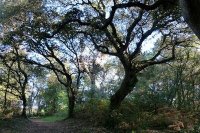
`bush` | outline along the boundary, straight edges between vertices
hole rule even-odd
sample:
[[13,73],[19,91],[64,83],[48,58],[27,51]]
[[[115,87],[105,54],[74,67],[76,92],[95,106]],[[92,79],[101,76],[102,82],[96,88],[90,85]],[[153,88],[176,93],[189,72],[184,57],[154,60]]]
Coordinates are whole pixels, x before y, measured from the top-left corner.
[[113,128],[117,130],[117,131],[128,132],[136,129],[142,126],[144,128],[146,127],[145,120],[146,117],[148,120],[149,114],[145,112],[141,112],[137,106],[136,107],[135,103],[129,100],[125,100],[127,101],[124,101],[118,110],[114,110],[111,112],[109,117],[107,117],[106,124],[107,127]]
[[[142,108],[140,107],[142,106],[135,103],[139,103],[132,100],[128,99],[123,102],[119,109],[109,112],[109,101],[107,100],[101,100],[93,99],[88,102],[84,104],[79,104],[76,108],[76,116],[79,118],[87,119],[95,125],[103,125],[108,128],[110,128],[116,130],[116,132],[129,132],[136,131],[140,132],[142,131],[146,131],[149,129],[163,130],[180,131],[184,131],[189,130],[195,131],[195,130],[199,131],[199,126],[194,126],[194,118],[198,118],[192,115],[188,114],[189,113],[185,114],[183,112],[176,110],[178,109],[167,107],[158,107],[156,111],[150,109],[150,110]],[[192,122],[192,127],[193,128],[189,129],[189,127]],[[173,128],[173,126],[179,128]]]
[[91,100],[84,104],[80,104],[76,106],[75,110],[76,114],[76,117],[84,119],[87,119],[93,123],[95,124],[93,125],[103,125],[105,121],[105,118],[108,114],[108,109],[109,101],[104,99],[103,100],[95,99],[91,99]]

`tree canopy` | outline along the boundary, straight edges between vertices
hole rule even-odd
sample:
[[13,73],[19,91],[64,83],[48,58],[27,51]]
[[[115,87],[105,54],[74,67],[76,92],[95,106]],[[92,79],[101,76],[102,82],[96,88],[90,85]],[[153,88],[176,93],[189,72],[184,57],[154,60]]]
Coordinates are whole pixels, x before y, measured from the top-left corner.
[[[199,34],[198,25],[193,12],[191,8],[198,9],[191,4],[198,5],[196,0],[192,3],[185,0],[176,1],[168,0],[77,0],[53,0],[35,1],[21,0],[23,1],[12,2],[2,1],[0,4],[1,8],[0,21],[0,29],[2,32],[0,35],[0,72],[1,76],[0,81],[0,96],[3,96],[2,112],[6,113],[9,99],[11,101],[10,95],[21,101],[22,108],[21,115],[25,117],[28,115],[51,115],[63,112],[68,117],[72,117],[76,116],[76,111],[84,110],[81,106],[88,107],[93,115],[96,107],[105,109],[104,112],[98,112],[99,114],[106,113],[106,123],[110,123],[110,127],[118,127],[126,116],[128,112],[123,104],[127,105],[134,112],[138,112],[133,116],[136,122],[141,123],[140,119],[145,120],[141,116],[143,112],[147,118],[151,116],[144,112],[159,113],[160,108],[168,107],[172,108],[197,111],[199,110],[199,84],[198,80],[199,75],[198,56],[198,40]],[[185,23],[184,18],[191,28]],[[124,118],[119,118],[121,113]],[[198,36],[196,37],[193,32]]]

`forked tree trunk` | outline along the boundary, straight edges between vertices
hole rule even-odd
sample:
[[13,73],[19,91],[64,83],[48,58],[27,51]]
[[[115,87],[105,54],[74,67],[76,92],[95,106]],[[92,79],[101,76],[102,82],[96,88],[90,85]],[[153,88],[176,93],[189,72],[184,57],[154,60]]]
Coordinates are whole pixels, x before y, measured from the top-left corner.
[[113,94],[110,100],[110,111],[112,111],[119,108],[119,107],[126,96],[133,90],[135,86],[138,81],[137,77],[135,72],[126,71],[125,74],[124,78],[119,89],[118,89],[114,95]]

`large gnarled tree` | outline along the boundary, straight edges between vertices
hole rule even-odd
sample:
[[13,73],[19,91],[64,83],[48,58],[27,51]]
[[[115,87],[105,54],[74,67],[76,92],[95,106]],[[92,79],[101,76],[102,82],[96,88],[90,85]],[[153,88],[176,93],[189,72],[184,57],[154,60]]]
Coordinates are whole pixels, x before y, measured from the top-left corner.
[[[55,26],[55,30],[51,33],[43,33],[43,38],[51,38],[55,36],[62,31],[69,30],[65,27],[73,26],[75,28],[73,30],[79,34],[83,34],[86,42],[93,44],[96,49],[102,53],[117,57],[121,62],[124,68],[124,78],[119,89],[113,94],[111,98],[110,109],[113,110],[118,108],[123,100],[134,88],[138,80],[137,78],[137,74],[149,66],[157,64],[165,63],[174,59],[175,57],[175,47],[179,45],[186,40],[188,36],[184,34],[184,25],[181,20],[178,6],[174,2],[161,0],[155,1],[143,1],[138,0],[134,1],[103,1],[82,1],[82,3],[78,3],[70,2],[74,5],[72,9],[66,13],[65,17],[62,22]],[[141,55],[143,54],[142,49],[144,47],[150,45],[146,40],[148,39],[157,35],[160,39],[157,44],[158,45],[154,50],[154,55],[148,58],[143,59]],[[76,9],[82,6],[81,10]],[[168,7],[173,6],[170,8]],[[166,10],[164,9],[169,8]]]

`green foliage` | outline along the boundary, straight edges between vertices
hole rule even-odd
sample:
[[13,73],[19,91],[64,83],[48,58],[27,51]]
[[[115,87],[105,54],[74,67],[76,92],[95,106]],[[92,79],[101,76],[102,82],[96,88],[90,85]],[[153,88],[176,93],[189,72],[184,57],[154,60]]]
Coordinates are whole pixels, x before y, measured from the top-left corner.
[[194,131],[192,131],[197,133],[200,132],[200,123],[198,123],[198,124],[194,126]]
[[[3,98],[1,101],[0,99],[0,119],[14,118],[12,117],[15,116],[13,117],[18,116],[21,114],[21,106],[20,102],[15,96],[8,94],[7,95],[6,105],[4,108],[4,102]],[[0,94],[1,97],[4,98],[4,94]]]
[[[14,22],[9,30],[14,30],[2,42],[11,47],[15,45],[19,45],[18,49],[25,55],[33,54],[44,56],[51,64],[45,64],[49,70],[52,66],[50,65],[56,63],[54,71],[57,71],[57,77],[63,74],[66,70],[73,73],[72,75],[76,75],[75,66],[80,66],[81,76],[80,84],[76,86],[74,76],[73,80],[74,88],[83,88],[83,99],[92,98],[85,103],[76,106],[77,117],[88,119],[96,125],[101,124],[124,131],[128,131],[151,128],[167,128],[168,124],[173,124],[172,119],[177,121],[181,119],[175,116],[169,117],[162,113],[158,113],[159,108],[166,106],[179,108],[178,109],[199,111],[199,103],[200,99],[199,90],[199,60],[197,51],[189,49],[185,50],[180,50],[183,45],[177,47],[177,60],[169,63],[169,66],[155,66],[144,69],[148,66],[162,63],[163,59],[171,57],[171,50],[173,45],[178,45],[178,41],[182,42],[187,35],[187,30],[182,29],[181,19],[178,6],[164,5],[152,11],[145,10],[141,10],[142,16],[138,16],[141,9],[133,7],[124,9],[112,8],[103,6],[106,2],[99,2],[98,4],[94,2],[91,7],[90,3],[85,3],[80,11],[76,6],[72,9],[69,7],[65,9],[69,10],[61,17],[58,12],[53,17],[53,7],[51,13],[44,9],[40,11],[28,10],[22,4],[6,5],[7,6],[0,5],[0,23]],[[42,105],[38,105],[39,114],[47,115],[42,120],[50,122],[61,120],[65,117],[68,106],[68,102],[66,90],[68,89],[59,84],[55,77],[51,75],[48,80],[47,86],[38,97]],[[86,69],[86,65],[91,63],[86,60],[80,61],[78,57],[84,58],[86,52],[74,47],[80,43],[78,39],[82,40],[83,45],[88,44],[88,49],[93,49],[89,45],[93,43],[97,49],[103,53],[116,55],[122,63],[112,63],[108,64],[103,67],[93,64],[92,71],[88,71],[91,75],[91,79],[94,83],[90,83],[87,77],[83,79]],[[109,101],[104,99],[96,99],[102,97],[106,98],[115,92],[121,82],[124,75],[124,69],[131,73],[138,76],[139,81],[136,87],[129,85],[134,88],[134,92],[128,96],[126,101],[124,101],[120,108],[109,112]],[[164,35],[154,46],[149,55],[142,53],[142,49],[145,39],[151,37],[152,32]],[[105,91],[100,92],[96,95],[86,92],[91,84],[96,88],[95,80],[99,82],[102,76],[102,83],[99,88],[106,87]],[[18,108],[10,107],[3,113],[9,117],[19,110],[19,105]],[[104,27],[104,19],[107,24],[110,19],[105,17],[110,9],[114,16],[108,27]],[[36,77],[40,76],[42,69],[29,68],[25,71],[39,73]],[[44,58],[33,57],[33,60],[38,60],[40,64]],[[106,80],[106,75],[113,77],[110,81]],[[190,123],[190,118],[185,118],[185,123]],[[111,68],[112,69],[109,74],[102,75]],[[23,68],[26,68],[26,63],[23,62]],[[37,10],[40,6],[32,6]],[[105,71],[101,76],[99,71]],[[121,0],[115,3],[123,3]],[[53,39],[45,39],[46,36]],[[124,87],[124,93],[128,88]],[[76,89],[75,94],[80,92]],[[2,99],[0,106],[4,103]],[[200,130],[196,126],[195,130]],[[61,78],[63,81],[68,79]],[[176,115],[181,115],[177,112]],[[71,44],[73,47],[69,48]]]
[[137,92],[136,93],[134,96],[134,101],[133,101],[135,105],[138,109],[138,110],[143,111],[154,112],[160,107],[162,107],[166,105],[166,102],[165,97],[162,93],[158,92],[154,92],[153,90],[149,89],[150,90],[145,90]]
[[44,99],[45,106],[44,109],[45,115],[52,115],[58,112],[66,112],[67,110],[67,106],[68,108],[67,104],[68,102],[66,90],[63,89],[66,89],[53,78],[55,77],[50,77],[53,79],[49,79],[48,88],[45,89],[42,95],[43,95]]
[[108,116],[108,109],[109,101],[105,99],[91,99],[91,100],[84,104],[77,105],[76,108],[76,117],[83,119],[87,119],[92,122],[95,124],[93,125],[101,125],[105,124],[105,120],[107,117],[105,116]]
[[22,7],[22,5],[5,5],[7,6],[4,5],[0,5],[0,13],[1,11],[0,18],[0,23],[4,23],[8,21],[10,17],[11,18],[12,17],[18,13],[19,13]]
[[57,100],[58,104],[58,108],[57,106],[58,109],[58,112],[63,112],[64,111],[65,112],[67,110],[68,106],[67,105],[68,101],[67,94],[65,90],[62,90],[58,92],[58,100],[57,98],[58,102]]
[[130,132],[134,130],[144,129],[148,127],[148,125],[147,121],[151,116],[152,113],[150,112],[145,112],[139,109],[137,105],[132,101],[131,100],[127,100],[125,101],[124,101],[120,108],[117,110],[113,110],[110,114],[112,115],[107,116],[105,126],[109,128],[111,128],[117,131],[126,132]]

